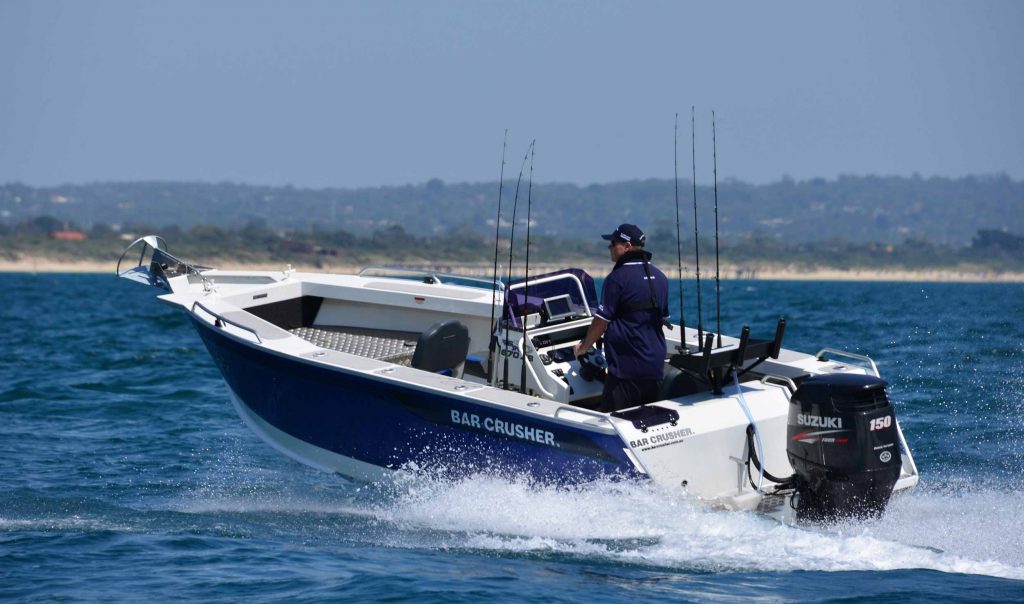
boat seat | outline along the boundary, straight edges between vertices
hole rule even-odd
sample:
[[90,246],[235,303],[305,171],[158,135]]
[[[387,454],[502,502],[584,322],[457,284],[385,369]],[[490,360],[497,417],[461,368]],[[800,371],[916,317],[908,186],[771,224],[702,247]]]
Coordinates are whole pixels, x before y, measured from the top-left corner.
[[701,380],[698,376],[687,371],[682,370],[666,363],[664,369],[662,386],[659,396],[659,400],[663,400],[685,396],[704,391],[710,390],[710,386],[707,381]]
[[434,324],[422,333],[419,337],[411,363],[412,368],[433,372],[448,372],[455,377],[461,378],[470,343],[468,328],[458,320],[449,319]]
[[468,355],[466,358],[466,363],[464,366],[464,375],[474,376],[485,380],[489,377],[486,369],[484,365],[484,359],[478,356],[472,355]]

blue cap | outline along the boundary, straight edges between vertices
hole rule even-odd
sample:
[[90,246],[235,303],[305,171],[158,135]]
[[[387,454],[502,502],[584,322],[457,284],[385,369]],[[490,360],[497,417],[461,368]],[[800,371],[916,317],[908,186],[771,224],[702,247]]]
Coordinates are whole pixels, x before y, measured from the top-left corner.
[[622,241],[631,243],[633,245],[645,245],[645,234],[638,226],[631,224],[622,224],[610,234],[602,235],[603,239],[611,241]]

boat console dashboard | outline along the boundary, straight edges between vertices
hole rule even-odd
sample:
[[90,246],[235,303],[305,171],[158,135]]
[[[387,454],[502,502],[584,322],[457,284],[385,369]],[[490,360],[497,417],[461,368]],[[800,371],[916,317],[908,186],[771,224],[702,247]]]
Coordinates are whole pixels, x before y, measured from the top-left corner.
[[[526,330],[529,341],[527,348],[527,389],[542,396],[565,403],[572,403],[587,407],[587,400],[600,396],[603,389],[603,370],[606,365],[602,352],[593,348],[581,359],[575,358],[574,349],[584,338],[592,320],[588,317],[542,326]],[[521,374],[521,354],[522,331],[516,330],[508,333],[499,333],[499,340],[512,365],[509,370],[509,382],[518,387]],[[497,373],[499,377],[503,374],[500,368]]]
[[[525,391],[556,401],[584,406],[603,392],[603,373],[606,363],[599,350],[591,350],[581,359],[575,358],[574,349],[585,337],[592,320],[593,309],[597,304],[597,291],[592,278],[582,269],[565,269],[510,284],[506,292],[502,325],[496,333],[503,358],[494,374],[496,384],[507,380],[510,386],[520,387],[525,371],[526,383]],[[521,360],[524,355],[527,361],[525,370]]]

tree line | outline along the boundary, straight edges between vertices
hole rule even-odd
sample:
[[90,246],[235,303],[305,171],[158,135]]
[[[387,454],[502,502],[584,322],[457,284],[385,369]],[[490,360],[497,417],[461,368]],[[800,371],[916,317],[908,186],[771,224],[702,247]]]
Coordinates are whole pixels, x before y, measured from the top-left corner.
[[[464,228],[484,236],[495,231],[499,183],[445,183],[436,179],[420,184],[356,189],[310,189],[222,183],[131,182],[33,187],[16,183],[0,185],[0,224],[9,226],[48,216],[89,228],[102,222],[120,230],[140,221],[161,225],[173,224],[187,230],[202,225],[237,231],[249,224],[267,224],[280,231],[343,231],[364,236],[396,225],[417,238],[439,235]],[[843,176],[835,179],[783,180],[758,186],[731,179],[718,183],[719,224],[723,238],[737,246],[746,239],[780,239],[782,245],[837,239],[866,244],[873,242],[903,246],[909,241],[928,241],[951,246],[968,246],[979,231],[992,229],[1024,234],[1024,183],[1002,175],[950,178]],[[540,236],[586,241],[622,222],[633,222],[650,232],[661,229],[675,233],[675,182],[669,178],[585,185],[533,183],[533,230]],[[698,232],[714,233],[713,189],[698,178]],[[684,232],[694,231],[690,180],[679,181]],[[502,223],[512,222],[510,194],[516,183],[506,181]],[[521,203],[517,222],[521,226],[525,217]]]
[[[435,235],[416,235],[400,225],[389,225],[366,233],[318,227],[307,230],[272,230],[264,221],[254,221],[237,228],[209,225],[196,225],[186,228],[173,224],[160,227],[139,223],[115,228],[105,223],[95,223],[88,227],[52,216],[41,216],[13,224],[0,224],[0,255],[12,260],[21,254],[49,257],[73,257],[114,261],[131,238],[147,234],[160,234],[169,242],[172,252],[187,260],[232,259],[236,261],[363,265],[379,263],[399,263],[422,265],[455,264],[492,265],[495,250],[494,231],[488,236],[475,229],[459,226]],[[992,270],[1024,270],[1024,236],[997,229],[978,230],[967,245],[956,245],[909,238],[898,244],[853,241],[842,237],[796,242],[756,233],[724,240],[720,246],[722,263],[737,265],[795,265],[842,268],[899,268],[914,269],[974,267]],[[530,261],[546,263],[600,263],[608,260],[607,244],[596,235],[588,239],[569,239],[531,231]],[[649,236],[649,248],[662,266],[674,264],[681,249],[685,266],[694,266],[695,246],[693,237],[684,235],[677,245],[674,229],[660,224]],[[501,229],[498,244],[501,265],[507,263],[510,229]],[[713,256],[714,239],[701,234],[698,242],[705,261]],[[54,233],[67,230],[83,232],[87,238],[79,242],[56,239]],[[521,264],[524,252],[525,230],[517,230],[515,257]]]

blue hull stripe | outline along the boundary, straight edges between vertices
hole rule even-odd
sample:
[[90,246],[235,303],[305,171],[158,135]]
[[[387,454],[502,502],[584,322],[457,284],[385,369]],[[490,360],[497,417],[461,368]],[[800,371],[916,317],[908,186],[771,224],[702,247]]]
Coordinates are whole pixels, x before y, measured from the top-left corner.
[[617,436],[583,430],[524,414],[517,414],[477,403],[467,398],[421,391],[404,384],[384,381],[257,348],[189,315],[228,385],[248,408],[272,426],[311,445],[381,467],[400,468],[411,464],[453,477],[483,471],[512,475],[527,475],[543,481],[578,482],[603,477],[642,477],[627,457]]

